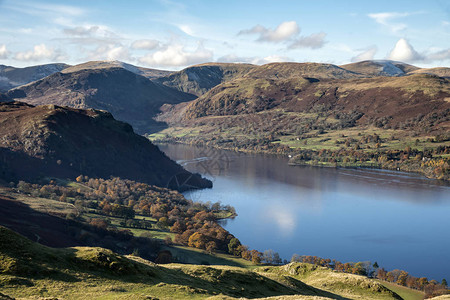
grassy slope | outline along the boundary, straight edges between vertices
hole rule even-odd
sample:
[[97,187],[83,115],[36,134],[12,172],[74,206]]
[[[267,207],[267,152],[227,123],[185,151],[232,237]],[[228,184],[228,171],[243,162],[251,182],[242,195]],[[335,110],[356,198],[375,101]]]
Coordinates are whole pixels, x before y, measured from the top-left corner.
[[391,283],[383,281],[378,281],[382,284],[389,289],[393,291],[402,297],[403,299],[408,300],[421,300],[424,298],[425,294],[423,292],[411,289]]
[[[123,219],[116,217],[102,215],[91,212],[84,212],[78,209],[72,204],[49,199],[43,198],[17,193],[10,189],[0,186],[0,195],[10,197],[19,203],[22,203],[37,211],[48,214],[65,215],[71,213],[78,216],[86,222],[90,219],[95,218],[103,219],[108,221],[110,225],[119,229],[126,229],[131,231],[134,236],[140,236],[144,234],[162,242],[169,236],[173,241],[175,235],[166,228],[156,228],[156,220],[148,216],[136,215],[134,219],[145,219],[151,222],[153,227],[149,229],[130,228],[121,226],[120,223]],[[256,267],[252,263],[241,258],[222,253],[215,253],[211,254],[199,249],[174,245],[167,245],[163,247],[170,251],[177,262],[202,265],[226,265],[247,268],[251,268]],[[60,184],[64,184],[83,189],[91,189],[84,184],[68,180],[56,179]],[[31,222],[26,226],[35,227],[37,225]],[[22,223],[27,222],[24,219]]]
[[[375,281],[359,276],[337,273],[327,269],[304,264],[291,264],[280,267],[264,267],[253,270],[229,266],[206,266],[173,264],[169,265],[157,265],[136,257],[124,257],[102,248],[79,247],[60,249],[49,248],[32,242],[5,228],[0,226],[0,289],[4,295],[23,298],[52,297],[75,299],[149,299],[154,296],[160,299],[203,299],[213,297],[213,299],[224,299],[236,297],[254,298],[270,296],[299,295],[294,299],[394,299],[394,294]],[[307,271],[299,274],[298,269]]]

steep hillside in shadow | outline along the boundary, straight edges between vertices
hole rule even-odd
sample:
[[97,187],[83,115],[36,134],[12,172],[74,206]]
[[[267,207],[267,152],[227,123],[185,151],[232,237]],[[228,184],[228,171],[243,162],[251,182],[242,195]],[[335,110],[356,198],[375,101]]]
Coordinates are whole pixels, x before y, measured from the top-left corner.
[[182,177],[187,181],[185,186],[198,187],[211,187],[211,182],[200,177],[186,172],[182,167],[171,160],[147,139],[134,133],[132,127],[128,124],[115,120],[110,113],[102,111],[65,108],[52,105],[34,107],[20,102],[0,103],[0,175],[7,180],[34,180],[40,177],[74,178],[81,174],[91,177],[107,178],[114,176],[165,187],[169,185],[174,177]]

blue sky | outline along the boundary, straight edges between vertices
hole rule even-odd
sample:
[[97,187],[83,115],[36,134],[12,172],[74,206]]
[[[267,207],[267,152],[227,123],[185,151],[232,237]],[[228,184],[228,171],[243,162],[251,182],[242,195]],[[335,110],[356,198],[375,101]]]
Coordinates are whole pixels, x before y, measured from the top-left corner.
[[120,60],[137,65],[156,68],[175,70],[194,64],[213,61],[226,62],[243,62],[261,64],[277,61],[318,62],[342,64],[369,59],[389,59],[401,61],[424,67],[450,67],[450,0],[408,1],[293,1],[244,1],[210,1],[203,0],[181,1],[168,0],[124,1],[101,0],[97,1],[42,1],[0,0],[0,64],[24,66],[56,62],[75,64],[91,60]]

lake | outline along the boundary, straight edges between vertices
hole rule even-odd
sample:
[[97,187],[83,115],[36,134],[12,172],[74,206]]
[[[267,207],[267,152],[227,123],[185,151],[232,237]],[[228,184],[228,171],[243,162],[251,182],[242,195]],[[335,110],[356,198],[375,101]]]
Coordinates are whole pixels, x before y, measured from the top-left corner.
[[426,277],[440,281],[444,278],[450,280],[450,186],[416,175],[390,171],[361,169],[325,168],[298,166],[289,166],[287,157],[258,154],[245,154],[229,151],[180,145],[159,145],[160,149],[191,172],[198,172],[213,181],[213,188],[183,193],[187,198],[204,202],[210,201],[235,206],[238,215],[235,219],[226,221],[223,225],[244,244],[260,251],[272,249],[280,254],[283,259],[290,260],[293,254],[311,255],[338,260],[342,262],[375,261],[387,270],[402,269],[417,277]]

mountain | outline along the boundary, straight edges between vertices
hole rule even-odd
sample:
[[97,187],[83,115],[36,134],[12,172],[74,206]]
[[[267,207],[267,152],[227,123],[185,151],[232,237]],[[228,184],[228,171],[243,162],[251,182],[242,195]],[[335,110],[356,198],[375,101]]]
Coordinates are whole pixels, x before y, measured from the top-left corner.
[[132,255],[122,256],[104,248],[90,247],[51,248],[35,243],[8,229],[0,226],[0,273],[2,277],[0,298],[4,299],[37,297],[41,298],[88,299],[106,298],[117,299],[125,298],[132,299],[261,299],[310,299],[402,299],[399,295],[387,288],[381,283],[366,277],[335,272],[329,269],[308,264],[294,263],[283,266],[264,266],[249,270],[241,267],[168,264],[157,264]]
[[206,64],[196,65],[157,79],[155,81],[163,84],[167,86],[181,91],[199,96],[203,94],[212,88],[219,84],[244,75],[256,66],[248,64],[216,63],[208,63]]
[[[450,105],[447,100],[450,95],[450,81],[444,78],[423,74],[416,74],[408,76],[387,78],[383,77],[348,79],[326,79],[322,80],[295,76],[290,77],[278,75],[279,80],[270,75],[251,77],[253,71],[245,76],[222,84],[215,87],[194,101],[174,107],[165,106],[165,112],[158,119],[172,123],[181,120],[186,121],[207,116],[218,116],[248,114],[277,109],[301,113],[311,112],[320,108],[328,110],[331,114],[346,113],[357,111],[363,116],[358,120],[359,124],[367,124],[379,118],[387,118],[393,127],[420,114],[427,116],[431,114],[444,112]],[[270,74],[277,73],[272,69]]]
[[78,65],[23,86],[11,90],[7,93],[10,98],[29,103],[33,105],[52,104],[77,108],[90,108],[106,110],[113,114],[116,119],[130,123],[139,134],[148,133],[163,125],[151,119],[159,112],[159,108],[165,103],[174,104],[194,99],[195,96],[169,88],[165,86],[151,81],[145,77],[130,71],[120,66],[93,62],[86,64]]
[[301,63],[286,62],[282,63],[271,63],[263,65],[253,69],[243,77],[252,78],[277,79],[282,79],[304,77],[320,79],[341,79],[360,78],[365,76],[342,68],[336,65],[320,63]]
[[153,79],[169,75],[174,72],[162,70],[147,68],[136,66],[119,61],[92,61],[88,62],[69,67],[63,70],[62,73],[69,73],[76,72],[82,70],[104,69],[117,68],[122,68],[134,73],[145,77],[149,79]]
[[179,179],[183,178],[187,186],[196,187],[211,187],[211,182],[200,177],[186,172],[182,167],[171,160],[147,139],[134,133],[132,127],[128,124],[115,120],[110,113],[96,110],[85,110],[49,105],[35,107],[21,102],[0,103],[0,176],[7,181],[12,181],[22,180],[31,181],[41,177],[74,178],[81,174],[91,177],[107,178],[114,176],[160,186],[171,186],[174,178]]
[[382,76],[401,76],[420,69],[416,67],[408,64],[400,62],[385,60],[368,60],[344,65],[340,66],[341,68],[360,74],[371,77]]
[[70,66],[62,63],[55,63],[53,64],[49,64],[43,65],[33,66],[22,68],[17,68],[9,66],[0,65],[0,92],[4,92],[12,88],[32,82],[43,78],[50,75],[61,71]]
[[242,78],[256,78],[275,79],[299,77],[326,78],[342,79],[343,78],[360,78],[366,76],[352,72],[331,64],[311,63],[272,63],[260,66],[248,64],[218,63],[208,63],[206,64],[196,65],[157,79],[155,81],[184,92],[190,93],[200,97],[207,92],[218,85]]
[[[175,105],[164,105],[157,120],[169,124],[168,128],[151,137],[153,141],[182,143],[201,146],[210,146],[240,151],[277,153],[295,157],[290,163],[333,166],[382,168],[421,173],[428,177],[446,180],[450,179],[450,163],[446,155],[450,152],[450,79],[434,75],[408,73],[393,77],[401,68],[391,63],[384,65],[392,76],[371,76],[374,64],[369,65],[372,71],[367,71],[365,75],[331,65],[282,63],[256,67],[244,75],[217,85],[195,100]],[[383,70],[377,65],[377,75]],[[407,66],[400,66],[408,71]]]
[[450,77],[450,68],[442,67],[437,67],[435,68],[430,68],[418,69],[410,72],[410,74],[427,74],[434,75],[442,77]]

